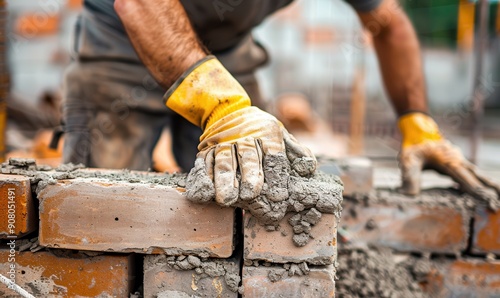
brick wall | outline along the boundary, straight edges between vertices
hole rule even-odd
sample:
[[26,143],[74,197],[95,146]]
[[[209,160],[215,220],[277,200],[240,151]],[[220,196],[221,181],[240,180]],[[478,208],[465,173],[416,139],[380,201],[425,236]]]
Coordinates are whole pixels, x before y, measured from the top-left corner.
[[342,219],[339,228],[340,252],[344,243],[351,247],[388,247],[399,253],[425,261],[430,268],[420,283],[428,297],[500,297],[500,267],[498,262],[500,237],[499,228],[499,213],[494,213],[467,195],[448,189],[432,189],[423,191],[421,195],[414,197],[405,197],[388,190],[378,190],[368,195],[356,195],[344,198]]
[[[268,287],[268,293],[291,293],[286,284],[293,283],[297,289],[306,278],[312,288],[324,297],[333,297],[336,251],[336,229],[339,220],[334,214],[324,214],[310,233],[311,240],[303,247],[294,247],[292,227],[287,223],[288,215],[280,225],[281,229],[269,232],[249,215],[238,209],[220,207],[214,203],[206,204],[193,204],[183,197],[184,175],[166,175],[155,173],[91,169],[64,166],[53,170],[38,166],[30,161],[17,160],[2,164],[0,178],[0,210],[8,215],[10,203],[15,202],[15,229],[10,232],[8,218],[1,224],[3,238],[0,243],[0,274],[14,279],[18,285],[35,296],[74,297],[128,297],[137,293],[146,297],[262,297],[261,286]],[[7,286],[0,286],[0,297],[18,297]],[[13,202],[8,201],[9,195],[14,197]]]
[[[61,169],[46,171],[32,164],[3,165],[0,177],[0,211],[9,213],[9,189],[14,189],[16,226],[11,232],[4,217],[0,217],[3,237],[0,241],[0,274],[9,277],[12,272],[17,284],[36,296],[75,297],[128,297],[142,287],[144,297],[198,296],[203,297],[273,297],[333,297],[335,292],[335,266],[337,255],[348,244],[352,247],[388,247],[400,253],[427,260],[433,266],[421,287],[431,297],[470,297],[479,293],[485,297],[494,297],[499,294],[500,266],[495,259],[500,250],[499,217],[473,199],[457,191],[442,189],[427,190],[417,197],[405,197],[392,190],[367,191],[361,188],[346,189],[341,222],[332,214],[325,214],[311,232],[311,239],[305,247],[295,247],[290,238],[294,231],[287,223],[290,215],[273,231],[257,224],[251,215],[234,209],[192,204],[183,198],[183,177],[149,173],[136,173],[120,171]],[[18,297],[9,289],[0,285],[0,297]],[[342,168],[349,169],[348,162],[344,160]],[[365,179],[362,185],[374,185]]]

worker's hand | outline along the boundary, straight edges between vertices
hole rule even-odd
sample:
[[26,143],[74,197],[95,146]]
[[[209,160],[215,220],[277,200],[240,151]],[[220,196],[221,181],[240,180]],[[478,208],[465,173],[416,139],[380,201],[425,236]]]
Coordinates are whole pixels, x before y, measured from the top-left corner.
[[225,206],[241,206],[238,201],[249,201],[261,195],[272,201],[282,201],[288,198],[288,173],[290,168],[303,176],[313,173],[316,167],[316,160],[309,150],[298,143],[275,117],[255,107],[251,107],[251,102],[243,88],[215,58],[209,57],[196,64],[167,93],[167,106],[193,123],[204,129],[195,166],[188,176],[187,198],[194,201],[208,201],[214,198],[218,204]]
[[422,169],[433,169],[442,174],[450,176],[453,180],[457,182],[464,191],[481,200],[486,201],[491,209],[496,210],[500,207],[498,200],[498,194],[500,194],[500,186],[478,172],[475,166],[466,160],[459,149],[443,138],[439,130],[437,125],[432,118],[422,113],[415,113],[403,115],[399,120],[399,127],[403,136],[401,152],[399,157],[400,165],[402,172],[402,189],[406,194],[415,195],[420,192],[420,180]]

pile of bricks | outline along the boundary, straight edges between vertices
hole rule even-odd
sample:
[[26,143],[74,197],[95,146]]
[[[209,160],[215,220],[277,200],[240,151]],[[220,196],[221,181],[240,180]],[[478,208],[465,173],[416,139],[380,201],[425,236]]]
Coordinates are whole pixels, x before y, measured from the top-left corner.
[[[128,176],[119,171],[85,169],[55,170],[46,171],[31,163],[14,166],[10,165],[3,165],[0,177],[0,213],[15,215],[11,221],[5,216],[0,216],[0,274],[12,279],[21,287],[37,297],[128,297],[138,292],[145,297],[271,297],[278,294],[284,297],[333,297],[335,288],[336,230],[338,219],[332,214],[324,214],[311,233],[312,239],[305,247],[296,247],[291,240],[293,228],[284,221],[275,231],[268,231],[251,216],[238,209],[225,208],[212,204],[194,204],[183,198],[183,179],[167,182],[164,174],[138,172]],[[13,291],[0,283],[0,297],[18,297]]]

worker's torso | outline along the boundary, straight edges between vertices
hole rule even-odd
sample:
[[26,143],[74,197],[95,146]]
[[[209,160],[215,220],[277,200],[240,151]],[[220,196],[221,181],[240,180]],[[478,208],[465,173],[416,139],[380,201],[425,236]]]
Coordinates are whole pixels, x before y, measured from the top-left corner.
[[[210,51],[219,52],[232,48],[250,33],[252,29],[263,21],[268,15],[292,2],[292,0],[182,0],[181,1],[199,37]],[[114,0],[85,0],[83,12],[78,23],[75,48],[81,58],[110,58],[130,60],[137,60],[136,55],[129,41],[119,18],[115,12],[113,6]]]

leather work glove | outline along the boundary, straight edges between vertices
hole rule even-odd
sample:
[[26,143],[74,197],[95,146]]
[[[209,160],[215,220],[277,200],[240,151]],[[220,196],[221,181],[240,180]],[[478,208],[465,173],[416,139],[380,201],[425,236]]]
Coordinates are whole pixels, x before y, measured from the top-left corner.
[[251,105],[250,99],[243,88],[214,56],[208,56],[189,69],[166,93],[166,104],[169,108],[203,129],[195,166],[188,175],[187,184],[187,198],[193,201],[203,202],[215,199],[218,204],[224,206],[234,206],[238,200],[250,200],[259,196],[264,189],[269,200],[283,201],[288,197],[287,188],[288,178],[286,173],[278,175],[280,163],[273,158],[283,159],[300,175],[304,176],[314,173],[316,166],[316,160],[309,150],[298,143],[275,117]]
[[463,190],[476,198],[487,202],[489,207],[496,211],[500,206],[498,199],[498,195],[500,192],[500,186],[483,175],[479,173],[476,167],[466,160],[459,149],[443,138],[435,121],[429,116],[423,113],[413,112],[400,117],[398,124],[403,137],[401,151],[399,156],[400,166],[402,173],[402,189],[406,194],[415,195],[420,192],[420,183],[421,173],[423,169],[433,169],[442,174],[449,176],[460,185]]

